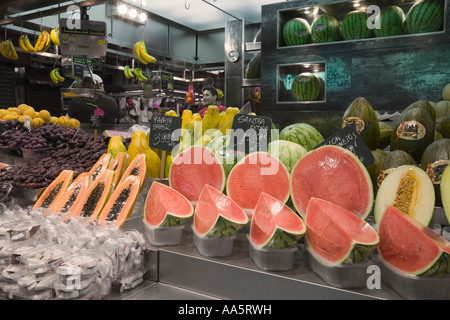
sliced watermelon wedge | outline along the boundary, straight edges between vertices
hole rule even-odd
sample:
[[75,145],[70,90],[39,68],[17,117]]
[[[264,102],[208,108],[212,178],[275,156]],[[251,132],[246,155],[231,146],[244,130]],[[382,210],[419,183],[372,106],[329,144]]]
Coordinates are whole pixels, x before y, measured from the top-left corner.
[[436,233],[431,229],[406,214],[391,206],[388,206],[384,214],[378,227],[378,232],[380,239],[378,246],[378,252],[385,261],[400,270],[413,275],[430,276],[437,277],[450,273],[450,242]]
[[169,173],[169,183],[171,187],[179,192],[192,202],[197,202],[204,186],[208,184],[222,192],[224,190],[226,178],[225,172],[220,160],[210,149],[200,145],[195,145],[188,148],[175,156],[172,162]]
[[262,192],[255,208],[250,227],[250,238],[256,248],[286,248],[291,246],[303,237],[306,231],[306,227],[299,215],[297,214],[282,202],[267,194]]
[[357,263],[361,261],[373,252],[379,241],[378,233],[365,221],[350,211],[340,206],[325,200],[313,197],[309,203],[306,212],[306,234],[307,244],[310,251],[318,261],[327,266],[334,266],[346,263]]
[[283,163],[275,157],[265,152],[254,152],[241,159],[233,168],[229,174],[226,188],[228,196],[245,210],[247,209],[254,210],[262,192],[267,193],[283,203],[286,203],[290,196],[289,179],[289,171]]
[[153,181],[151,186],[148,192],[145,204],[145,219],[148,224],[152,226],[164,227],[177,226],[182,224],[194,214],[194,207],[188,199],[176,190],[157,181]]
[[360,160],[350,151],[341,147],[333,145],[326,145],[313,150],[302,156],[296,164],[291,172],[291,178],[290,182],[291,190],[291,198],[294,206],[299,214],[303,217],[305,216],[310,199],[315,197],[329,201],[342,207],[352,212],[363,219],[367,217],[371,211],[374,199],[373,186],[370,176],[367,170]]
[[203,237],[210,237],[215,238],[231,236],[248,223],[248,217],[241,207],[232,200],[226,195],[220,191],[209,185],[205,185],[199,198],[195,211],[193,227],[198,234]]

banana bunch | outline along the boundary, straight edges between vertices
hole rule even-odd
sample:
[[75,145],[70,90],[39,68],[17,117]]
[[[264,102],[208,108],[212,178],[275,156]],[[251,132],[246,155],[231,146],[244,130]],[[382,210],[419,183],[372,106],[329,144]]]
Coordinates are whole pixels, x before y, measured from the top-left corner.
[[129,66],[130,65],[126,65],[124,68],[124,74],[127,79],[130,79],[134,77],[134,75]]
[[45,30],[43,30],[39,35],[35,45],[34,48],[34,52],[46,52],[50,46],[51,42],[51,37],[49,33]]
[[156,59],[152,56],[148,54],[145,43],[144,41],[138,41],[140,42],[136,42],[133,48],[133,53],[141,63],[145,64],[152,63],[156,62]]
[[8,59],[14,60],[18,60],[18,56],[13,44],[11,40],[5,40],[1,42],[0,43],[0,53],[5,57]]
[[136,77],[137,77],[138,81],[146,81],[149,79],[142,74],[142,69],[140,68],[134,68],[133,72]]
[[50,35],[51,41],[57,46],[61,45],[60,44],[59,37],[59,29],[57,28],[55,28],[51,30]]
[[64,82],[65,78],[60,75],[58,69],[53,69],[52,71],[51,69],[50,76],[51,80],[55,83]]
[[34,52],[34,48],[32,44],[30,42],[29,38],[26,34],[22,34],[19,38],[19,45],[20,49],[24,52]]

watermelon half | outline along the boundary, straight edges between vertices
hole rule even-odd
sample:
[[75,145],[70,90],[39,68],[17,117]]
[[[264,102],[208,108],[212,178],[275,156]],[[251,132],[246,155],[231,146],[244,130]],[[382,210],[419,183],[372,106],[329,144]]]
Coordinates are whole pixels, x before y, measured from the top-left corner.
[[200,195],[205,185],[209,184],[220,191],[224,190],[226,178],[225,172],[220,160],[212,150],[204,146],[198,145],[193,145],[175,156],[172,162],[169,172],[169,182],[170,186],[185,196],[190,201],[197,202]]
[[312,197],[308,205],[305,223],[307,228],[306,233],[307,244],[310,251],[319,262],[327,266],[333,266],[350,263],[357,263],[363,260],[373,252],[379,242],[379,238],[377,233],[369,224],[349,210],[328,201]]
[[369,214],[373,205],[373,185],[369,174],[367,170],[360,160],[350,151],[341,147],[332,145],[325,145],[309,152],[300,158],[291,172],[291,178],[290,182],[291,190],[291,198],[294,206],[301,216],[305,217],[308,204],[311,198],[314,197],[329,201],[342,207],[352,212],[364,220]]
[[259,248],[286,248],[291,246],[303,237],[306,231],[306,227],[299,215],[298,215],[286,205],[273,197],[263,192],[258,201],[252,219],[250,229],[250,238],[255,246]]
[[378,232],[380,239],[378,246],[378,252],[384,261],[404,272],[415,275],[438,277],[450,273],[450,242],[437,234],[431,229],[409,216],[389,205],[384,214],[378,227]]
[[260,195],[263,191],[284,203],[286,203],[290,196],[289,179],[289,171],[281,161],[265,152],[256,152],[248,155],[238,162],[231,171],[228,177],[226,190],[229,197],[245,210],[246,209],[254,210]]
[[147,223],[152,226],[162,227],[179,226],[194,214],[194,208],[190,201],[184,196],[176,190],[157,181],[153,181],[146,198],[145,207],[145,218]]
[[231,236],[248,223],[248,217],[241,207],[222,192],[209,185],[206,185],[202,191],[195,209],[194,222],[194,227],[199,236],[217,238]]

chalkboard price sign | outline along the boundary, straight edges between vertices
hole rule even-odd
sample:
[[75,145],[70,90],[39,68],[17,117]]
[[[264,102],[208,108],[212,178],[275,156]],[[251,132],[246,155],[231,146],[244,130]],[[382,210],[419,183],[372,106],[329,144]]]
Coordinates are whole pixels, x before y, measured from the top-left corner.
[[343,128],[339,130],[331,136],[321,143],[316,146],[315,148],[325,145],[336,145],[347,149],[354,153],[361,161],[365,165],[363,166],[368,166],[374,162],[374,158],[370,150],[357,132],[355,126],[351,125],[348,125]]
[[168,151],[172,151],[179,143],[181,130],[182,120],[180,117],[176,117],[159,115],[153,115],[151,119],[150,126],[150,137],[149,144],[151,148],[155,148]]
[[269,138],[270,136],[272,126],[272,122],[271,118],[267,117],[244,114],[239,114],[239,113],[234,116],[232,126],[232,133],[230,139],[229,149],[240,151],[244,151],[245,153],[249,153],[257,151],[267,151]]

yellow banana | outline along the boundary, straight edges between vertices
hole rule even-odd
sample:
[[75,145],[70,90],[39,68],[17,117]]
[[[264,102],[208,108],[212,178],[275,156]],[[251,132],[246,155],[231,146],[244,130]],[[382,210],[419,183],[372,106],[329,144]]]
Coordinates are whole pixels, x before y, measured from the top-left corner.
[[51,40],[54,44],[58,46],[60,45],[59,38],[59,29],[57,28],[53,28],[55,29],[52,29],[50,34],[51,38]]
[[10,53],[5,50],[5,46],[6,42],[5,41],[1,41],[3,42],[0,42],[0,52],[5,58],[10,59],[9,54]]
[[140,55],[142,59],[143,59],[148,63],[154,63],[156,60],[153,56],[149,55],[146,49],[146,46],[144,41],[140,41],[139,50]]
[[30,42],[29,38],[26,34],[24,35],[23,36],[23,42],[26,47],[28,50],[28,52],[32,52],[34,51],[34,47],[33,46]]
[[16,60],[18,59],[17,54],[11,41],[9,40],[5,40],[0,43],[0,51],[2,55],[11,60]]
[[49,48],[51,44],[51,38],[50,34],[47,31],[43,30],[45,31],[41,31],[45,33],[46,37],[46,41],[42,50],[40,51],[42,52],[46,52]]
[[51,70],[50,75],[51,80],[55,83],[58,83],[59,81],[56,75],[56,69],[52,69],[54,70]]
[[59,74],[59,70],[57,69],[55,69],[55,74],[59,82],[64,82],[65,78],[63,77]]
[[148,62],[141,57],[140,54],[140,42],[136,42],[133,48],[133,53],[140,62],[144,64],[148,64]]
[[6,40],[9,47],[9,49],[11,53],[13,60],[18,60],[18,56],[14,46],[11,40]]
[[41,52],[45,46],[47,42],[47,38],[48,34],[44,29],[39,35],[34,48],[34,52]]
[[19,38],[19,45],[20,49],[24,52],[29,52],[27,47],[24,42],[24,35],[21,35]]

